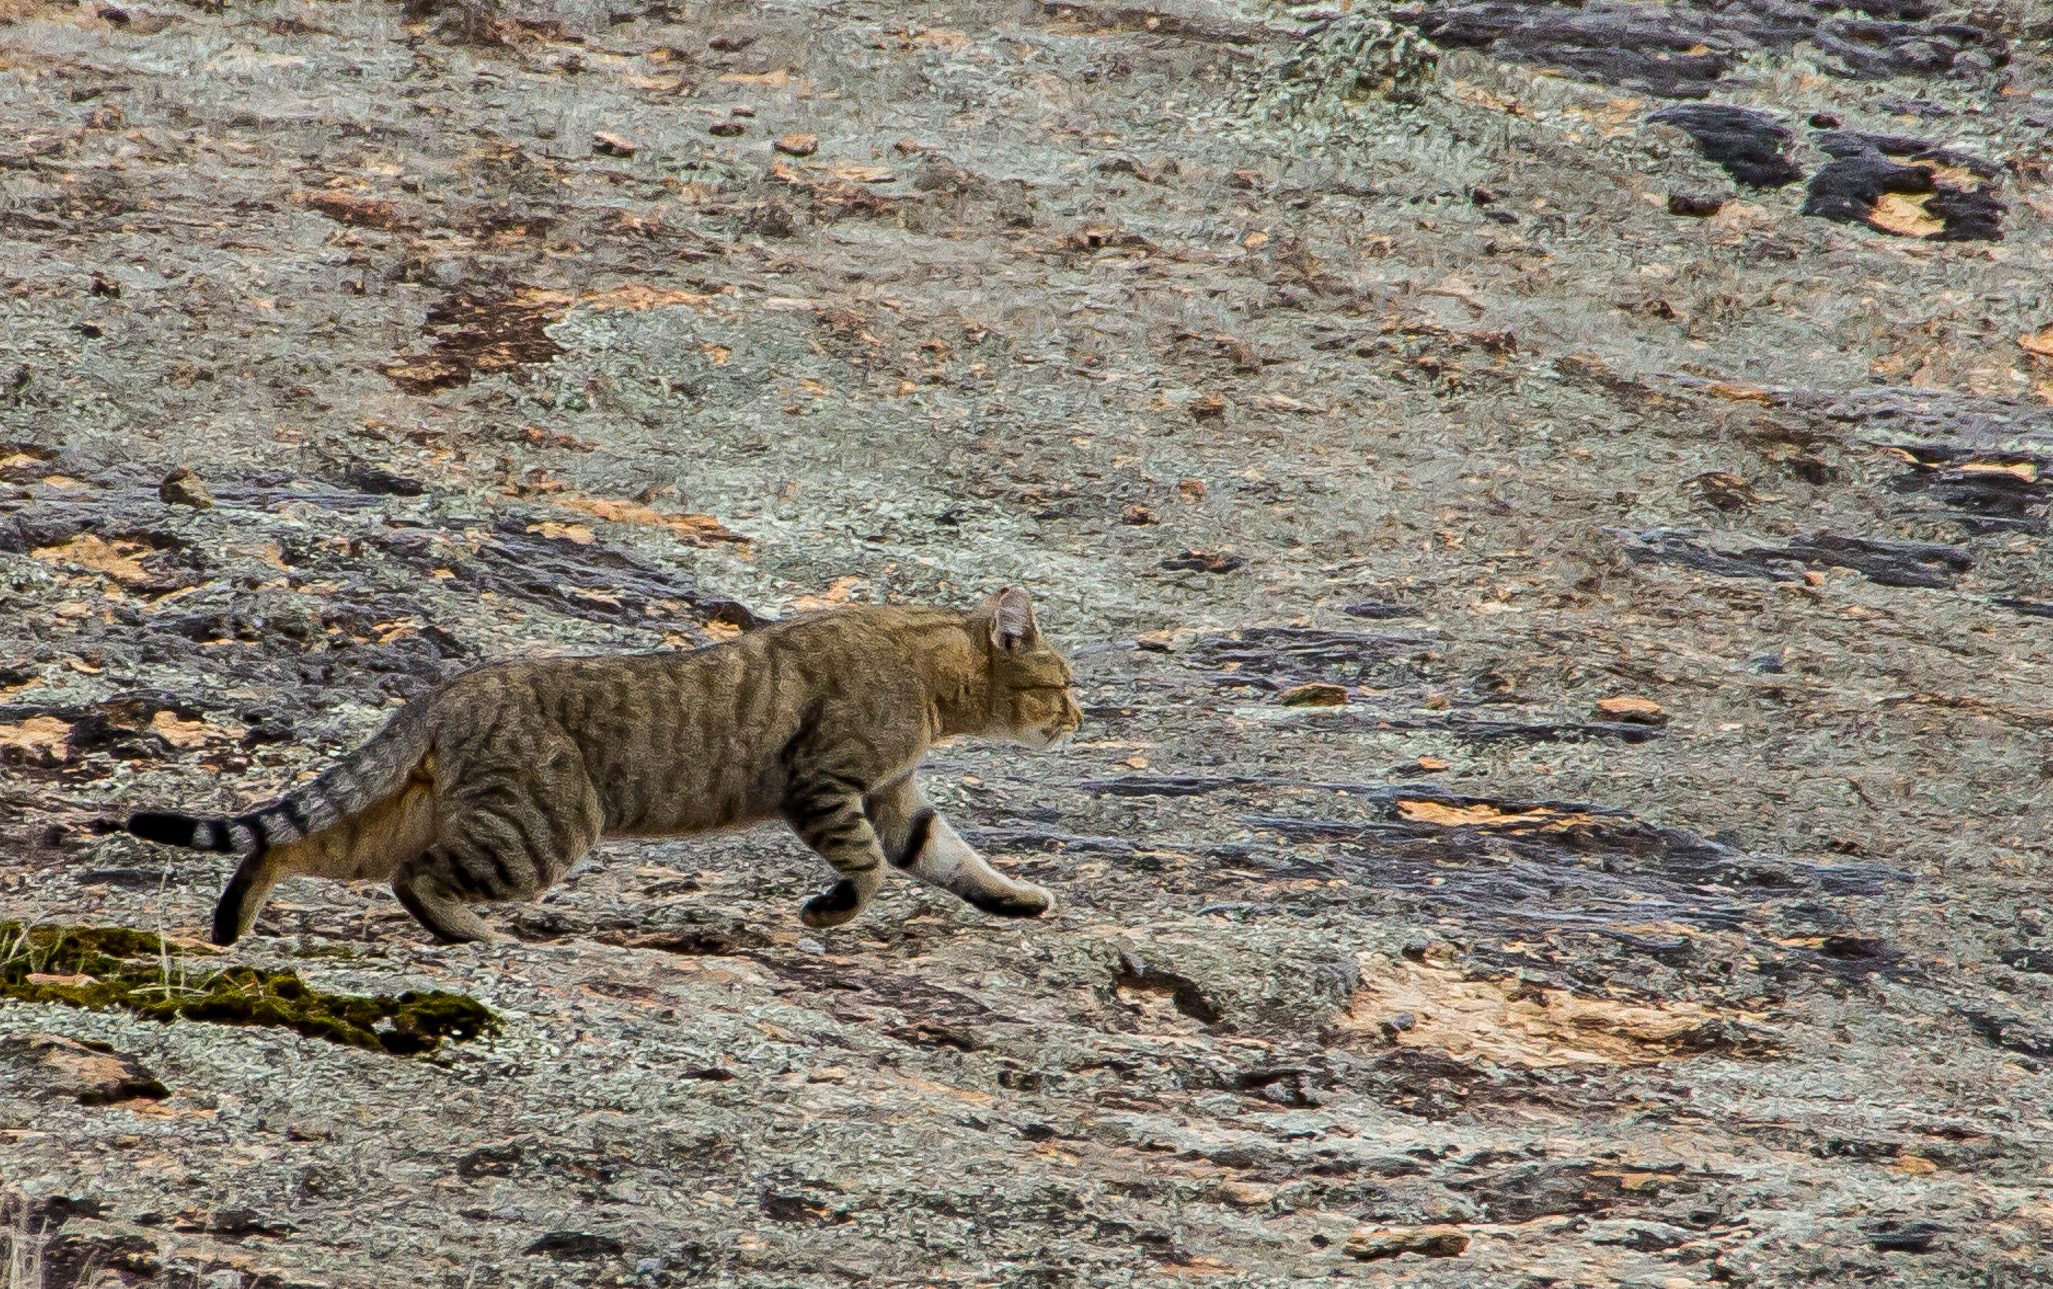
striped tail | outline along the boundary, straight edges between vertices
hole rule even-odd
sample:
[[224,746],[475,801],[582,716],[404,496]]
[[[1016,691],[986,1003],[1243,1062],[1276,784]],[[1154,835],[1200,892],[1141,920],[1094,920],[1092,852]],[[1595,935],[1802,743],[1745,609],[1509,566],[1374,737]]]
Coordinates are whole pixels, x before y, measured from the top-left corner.
[[285,870],[300,871],[311,854],[306,847],[266,862],[272,850],[292,846],[366,812],[404,788],[420,768],[432,742],[432,733],[420,712],[406,708],[367,743],[311,781],[250,812],[232,817],[199,817],[173,812],[139,812],[127,819],[126,831],[144,840],[207,852],[238,855],[243,860],[216,910],[215,943],[231,944],[255,916],[249,900],[259,902]]
[[297,842],[380,800],[404,784],[418,759],[399,766],[384,766],[383,735],[306,784],[250,812],[235,816],[197,817],[175,812],[140,812],[129,817],[125,830],[145,840],[213,853],[258,857],[273,848]]
[[[208,852],[246,856],[259,855],[275,844],[296,839],[309,831],[293,817],[301,813],[290,797],[253,812],[235,817],[198,817],[172,812],[142,812],[130,815],[125,830],[144,840]],[[270,815],[281,815],[292,836],[276,836]]]

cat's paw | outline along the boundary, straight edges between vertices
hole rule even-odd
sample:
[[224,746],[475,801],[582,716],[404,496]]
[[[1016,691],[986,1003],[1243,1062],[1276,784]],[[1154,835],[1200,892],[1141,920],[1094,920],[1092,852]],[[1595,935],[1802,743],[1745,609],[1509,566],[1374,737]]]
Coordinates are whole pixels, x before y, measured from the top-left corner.
[[1029,883],[1015,882],[1011,891],[980,893],[970,898],[969,902],[981,910],[995,916],[1019,918],[1039,917],[1053,906],[1053,895],[1043,888]]
[[856,882],[844,879],[827,890],[808,899],[801,905],[800,914],[803,924],[810,928],[829,928],[839,926],[853,920],[861,911],[863,904]]

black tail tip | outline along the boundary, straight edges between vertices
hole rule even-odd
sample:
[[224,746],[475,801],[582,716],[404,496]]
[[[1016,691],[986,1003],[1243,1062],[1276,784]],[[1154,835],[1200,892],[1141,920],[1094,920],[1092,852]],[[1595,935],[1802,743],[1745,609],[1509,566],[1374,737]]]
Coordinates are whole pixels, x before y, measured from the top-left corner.
[[199,821],[181,814],[160,812],[144,812],[131,815],[126,824],[126,831],[145,840],[163,844],[188,847],[196,845]]
[[231,879],[216,905],[212,919],[211,940],[215,945],[224,947],[234,944],[242,934],[241,915],[250,885],[249,877],[244,869],[240,869]]

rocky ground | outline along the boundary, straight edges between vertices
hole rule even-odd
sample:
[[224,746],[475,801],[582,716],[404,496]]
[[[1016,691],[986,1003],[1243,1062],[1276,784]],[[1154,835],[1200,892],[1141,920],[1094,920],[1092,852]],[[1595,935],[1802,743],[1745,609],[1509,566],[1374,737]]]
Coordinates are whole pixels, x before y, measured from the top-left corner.
[[1040,923],[999,922],[901,881],[851,928],[807,934],[794,913],[824,871],[782,832],[604,849],[540,904],[492,910],[519,946],[435,948],[384,890],[294,879],[227,959],[343,994],[466,993],[501,1017],[500,1033],[406,1057],[269,1028],[0,1002],[0,1150],[7,1285],[1286,1285],[2053,1285],[2053,929],[2045,867],[2053,418],[2052,93],[2044,6],[1454,3],[1408,9],[923,3],[57,4],[4,0],[0,25],[0,919],[200,935],[228,867],[95,830],[131,807],[249,804],[324,763],[452,668],[518,652],[691,647],[802,609],[881,599],[966,603],[1022,583],[1078,663],[1088,722],[1067,751],[944,747],[929,781],[967,837],[1062,900]]

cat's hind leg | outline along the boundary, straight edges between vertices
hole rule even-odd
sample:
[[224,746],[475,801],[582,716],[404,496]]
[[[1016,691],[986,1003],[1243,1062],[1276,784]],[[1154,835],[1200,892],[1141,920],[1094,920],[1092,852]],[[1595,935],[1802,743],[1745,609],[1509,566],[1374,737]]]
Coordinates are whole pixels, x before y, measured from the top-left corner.
[[436,835],[424,849],[398,866],[391,879],[393,893],[422,924],[443,941],[504,940],[470,908],[472,904],[531,899],[557,882],[600,839],[604,814],[577,747],[565,734],[498,738],[446,760],[437,777]]
[[418,778],[393,795],[298,840],[262,850],[244,859],[217,903],[212,932],[215,944],[229,945],[248,933],[275,885],[284,876],[305,875],[347,880],[383,880],[392,876],[401,862],[420,853],[434,832],[433,805],[427,782]]
[[441,942],[453,944],[475,941],[505,941],[511,938],[491,928],[456,890],[448,876],[449,864],[431,852],[402,864],[391,878],[391,889],[402,905]]

